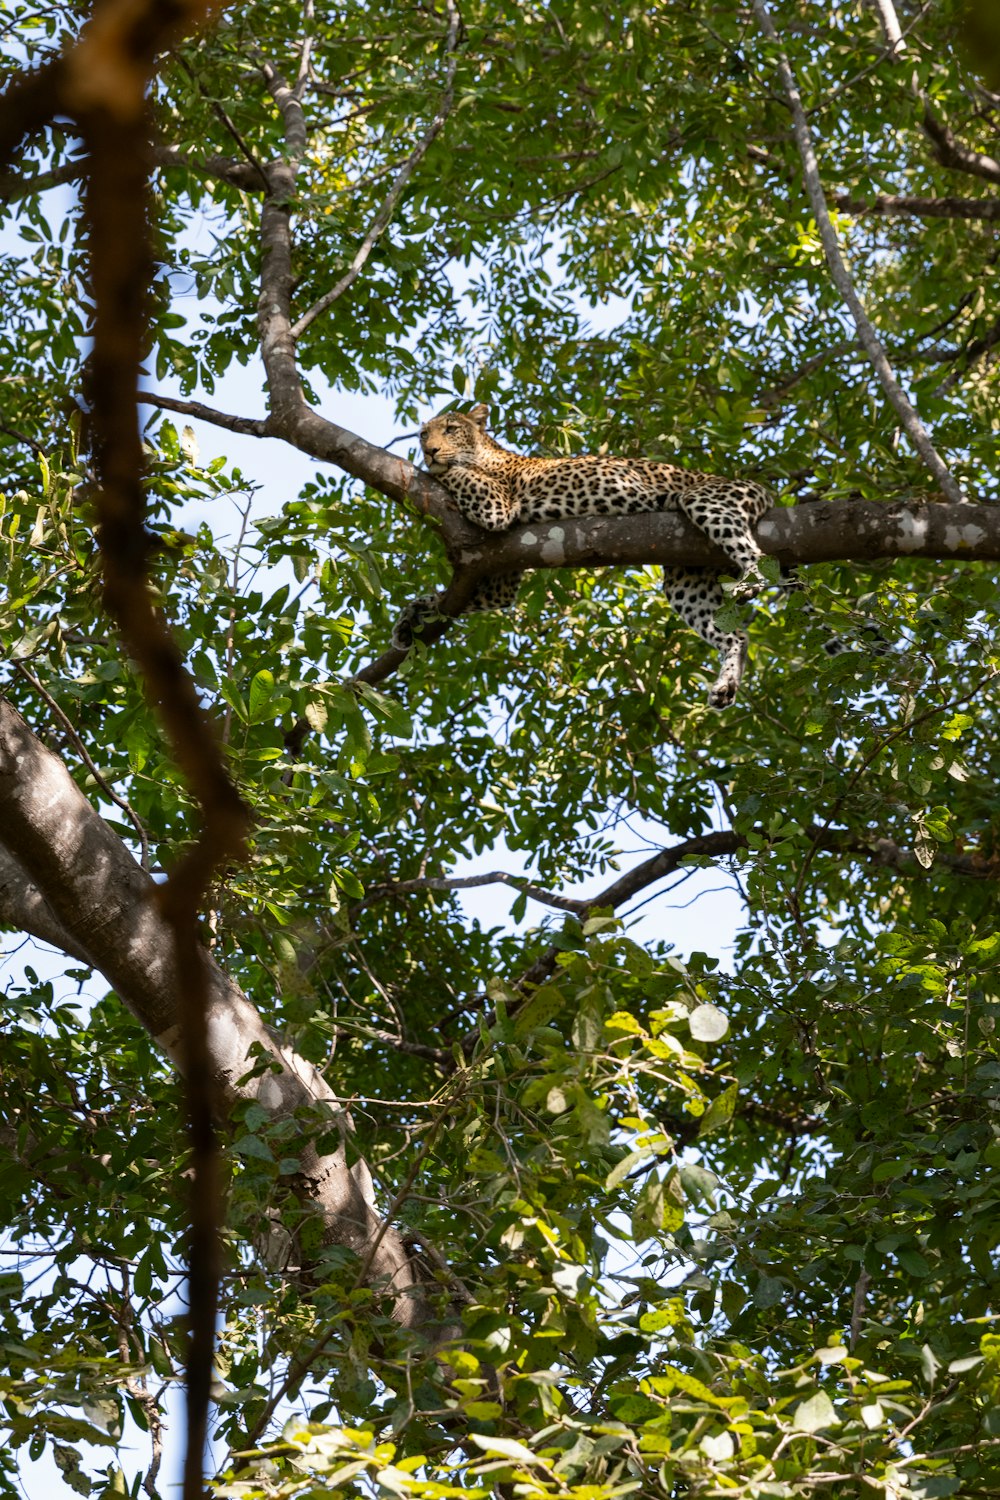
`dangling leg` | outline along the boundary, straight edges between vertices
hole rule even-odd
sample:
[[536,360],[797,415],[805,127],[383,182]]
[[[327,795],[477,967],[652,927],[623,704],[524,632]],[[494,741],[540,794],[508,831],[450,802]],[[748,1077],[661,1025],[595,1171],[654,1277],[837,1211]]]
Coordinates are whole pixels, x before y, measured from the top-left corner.
[[664,568],[664,591],[669,602],[684,622],[720,653],[720,674],[709,692],[708,705],[719,709],[729,706],[735,699],[739,688],[747,655],[748,641],[744,632],[724,632],[715,624],[715,614],[727,601],[717,574],[707,569],[672,568]]
[[[438,602],[442,595],[436,594],[421,597],[406,605],[395,622],[391,638],[392,646],[398,650],[408,651],[425,624],[438,615]],[[508,609],[515,603],[522,574],[518,572],[484,579],[477,587],[463,613]]]
[[752,526],[772,503],[772,498],[764,487],[748,481],[726,481],[714,479],[679,497],[680,508],[697,527],[726,554],[738,572],[742,586],[733,591],[738,598],[752,597],[764,581],[759,565],[762,554]]

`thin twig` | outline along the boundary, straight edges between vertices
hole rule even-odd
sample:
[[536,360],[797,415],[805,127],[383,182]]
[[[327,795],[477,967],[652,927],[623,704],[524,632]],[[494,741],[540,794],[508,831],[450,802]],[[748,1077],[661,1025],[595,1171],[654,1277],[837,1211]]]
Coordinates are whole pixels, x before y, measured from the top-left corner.
[[293,338],[298,339],[311,323],[337,301],[354,283],[376,244],[390,222],[403,191],[423,157],[440,132],[452,108],[454,96],[454,78],[458,60],[456,49],[460,26],[460,14],[454,0],[446,0],[449,17],[449,28],[444,50],[448,58],[444,89],[439,107],[428,127],[397,173],[386,197],[371,223],[346,272],[334,286],[320,298],[296,321],[291,330]]
[[242,155],[258,177],[261,187],[266,191],[268,187],[266,172],[228,113],[219,101],[209,96],[191,66],[183,55],[179,51],[176,55],[177,61],[199,94],[209,106],[233,140]]
[[45,448],[29,435],[3,422],[0,426],[0,431],[12,437],[17,441],[32,449],[37,456],[45,456]]
[[936,398],[944,394],[961,380],[984,355],[988,354],[991,349],[1000,342],[1000,320],[999,318],[984,336],[967,344],[964,348],[945,357],[962,361],[959,367],[951,371],[932,392],[932,396]]
[[859,1339],[868,1289],[871,1283],[871,1276],[863,1267],[855,1284],[850,1325],[850,1342],[849,1347],[853,1351]]
[[966,498],[961,487],[935,448],[918,414],[897,380],[876,332],[860,300],[841,252],[836,232],[830,218],[808,122],[790,64],[782,48],[765,0],[753,0],[753,7],[762,31],[776,49],[777,68],[791,113],[793,129],[803,167],[804,182],[832,280],[851,313],[861,342],[877,374],[888,399],[899,420],[925,465],[934,476],[949,499],[958,503]]
[[923,129],[933,143],[934,154],[941,165],[1000,184],[1000,161],[983,153],[978,152],[967,146],[956,137],[948,125],[937,119],[924,95],[924,108]]
[[536,902],[576,914],[583,914],[587,908],[587,901],[560,896],[504,871],[495,871],[478,875],[465,877],[429,877],[374,885],[367,892],[359,907],[379,900],[428,891],[448,892],[479,887],[497,883],[509,886]]

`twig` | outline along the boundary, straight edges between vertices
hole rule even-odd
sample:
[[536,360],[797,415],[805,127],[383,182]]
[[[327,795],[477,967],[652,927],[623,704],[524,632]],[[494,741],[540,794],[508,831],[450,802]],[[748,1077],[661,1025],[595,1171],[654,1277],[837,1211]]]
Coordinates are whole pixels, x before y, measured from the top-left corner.
[[449,28],[444,50],[448,58],[444,92],[437,112],[421,138],[398,171],[384,200],[345,273],[335,285],[312,305],[295,323],[291,329],[292,337],[297,340],[309,326],[353,285],[375,245],[391,221],[402,192],[429,148],[440,132],[452,108],[454,96],[454,77],[457,65],[456,47],[459,34],[460,16],[455,0],[446,0],[449,17]]
[[268,187],[268,180],[264,168],[221,103],[207,94],[195,72],[182,53],[178,52],[175,55],[177,61],[203,99],[208,103],[213,112],[235,143],[241,154],[253,171],[261,187],[266,191]]
[[940,357],[962,361],[960,366],[949,373],[932,392],[932,396],[936,398],[944,394],[962,379],[982,357],[1000,342],[1000,319],[998,319],[985,335],[968,343],[964,348]]
[[850,1342],[849,1347],[853,1351],[859,1339],[868,1289],[871,1283],[871,1277],[867,1270],[862,1269],[855,1286],[852,1307],[850,1326]]
[[520,893],[541,904],[576,914],[583,914],[587,908],[587,901],[559,896],[507,872],[494,871],[489,873],[465,877],[431,877],[378,884],[369,889],[359,907],[367,905],[378,900],[427,891],[453,891],[479,887],[499,883],[512,887]]
[[[343,1326],[342,1317],[337,1315],[303,1353],[294,1355],[290,1360],[283,1379],[263,1410],[244,1434],[241,1445],[244,1450],[253,1448],[281,1403],[308,1373],[313,1363]],[[380,1244],[400,1206],[404,1202],[429,1151],[433,1145],[438,1126],[454,1106],[450,1094],[428,1125],[428,1132],[404,1181],[379,1223],[379,1227],[355,1279],[355,1286],[361,1286],[371,1268]]]
[[808,377],[830,360],[837,359],[856,350],[856,342],[852,340],[843,340],[804,360],[798,367],[779,378],[774,386],[760,394],[755,404],[763,409],[767,410],[780,405],[789,391],[797,384]]
[[778,72],[792,116],[793,131],[802,161],[804,182],[832,280],[851,313],[861,342],[879,378],[886,395],[900,422],[924,463],[950,500],[961,503],[965,498],[962,489],[935,448],[917,412],[896,379],[877,334],[860,300],[841,252],[836,233],[830,218],[807,119],[789,62],[782,48],[765,0],[753,0],[753,7],[762,31],[775,48]]
[[45,456],[45,448],[29,435],[3,422],[0,426],[0,431],[12,437],[17,441],[32,449],[37,456]]

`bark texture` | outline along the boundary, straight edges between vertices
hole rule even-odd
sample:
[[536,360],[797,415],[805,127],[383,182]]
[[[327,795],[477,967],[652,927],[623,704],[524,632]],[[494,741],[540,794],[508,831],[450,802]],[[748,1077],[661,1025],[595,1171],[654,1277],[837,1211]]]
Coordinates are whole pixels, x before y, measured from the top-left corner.
[[[0,700],[0,920],[23,930],[98,968],[157,1044],[177,1064],[181,1063],[178,988],[171,931],[159,909],[156,885],[80,792],[60,759],[47,749],[8,702]],[[225,1104],[251,1097],[277,1118],[310,1110],[348,1127],[335,1094],[309,1062],[275,1040],[243,993],[205,952],[203,959],[209,997],[208,1030],[212,1062]],[[414,1328],[426,1318],[426,1306],[410,1257],[392,1224],[385,1228],[374,1209],[371,1179],[364,1162],[349,1168],[343,1148],[320,1157],[311,1145],[302,1152],[301,1193],[324,1219],[328,1241],[349,1246],[364,1261],[371,1257],[370,1278],[392,1292],[399,1321]],[[276,1066],[242,1083],[258,1051]]]

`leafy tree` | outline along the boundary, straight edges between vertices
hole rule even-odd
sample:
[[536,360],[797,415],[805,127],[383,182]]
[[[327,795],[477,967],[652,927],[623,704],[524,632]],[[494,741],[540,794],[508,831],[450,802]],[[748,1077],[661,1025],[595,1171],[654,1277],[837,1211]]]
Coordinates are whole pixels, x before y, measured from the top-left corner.
[[[0,717],[0,920],[66,955],[65,979],[28,967],[3,1025],[3,1494],[17,1494],[20,1456],[49,1450],[75,1493],[156,1495],[166,1412],[195,1334],[212,1339],[212,1302],[186,1290],[189,1152],[196,1163],[194,1266],[211,1281],[204,1211],[221,1206],[225,1262],[215,1357],[216,1495],[540,1496],[877,1494],[921,1497],[1000,1494],[1000,1340],[994,1331],[1000,1197],[996,566],[998,111],[989,14],[940,3],[622,6],[408,1],[203,8],[100,0],[94,10],[10,0],[0,127],[8,336],[3,345],[3,637],[9,644]],[[321,396],[387,390],[406,424],[450,401],[489,401],[498,435],[537,452],[625,452],[769,479],[779,499],[758,533],[767,552],[800,569],[753,610],[751,676],[735,709],[706,709],[704,649],[665,609],[652,562],[710,563],[707,543],[673,515],[586,521],[483,539],[426,474],[319,413]],[[231,542],[219,528],[177,529],[179,507],[247,493],[255,481],[224,460],[201,466],[186,421],[294,446],[321,462],[299,494]],[[746,909],[731,961],[689,949],[671,893],[707,868],[737,879]],[[527,567],[517,611],[457,619],[481,576]],[[408,654],[388,646],[394,613],[437,583],[441,617]],[[261,404],[233,415],[211,405],[224,372],[261,361]],[[215,1102],[225,1182],[211,1189],[211,1142],[185,1134],[178,1065],[194,1110]],[[509,895],[509,917],[488,930],[465,917],[459,891],[476,882]],[[143,539],[134,530],[139,492],[135,384],[140,332],[147,375]],[[239,808],[198,716],[207,711],[252,824],[245,858]],[[126,1420],[150,1436],[149,1466],[127,1469]],[[640,942],[629,915],[656,902],[660,933]],[[195,895],[202,905],[199,949],[184,946]],[[469,876],[468,857],[490,851],[497,869]],[[148,257],[146,304],[127,294]]]

